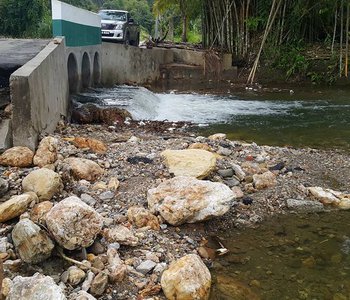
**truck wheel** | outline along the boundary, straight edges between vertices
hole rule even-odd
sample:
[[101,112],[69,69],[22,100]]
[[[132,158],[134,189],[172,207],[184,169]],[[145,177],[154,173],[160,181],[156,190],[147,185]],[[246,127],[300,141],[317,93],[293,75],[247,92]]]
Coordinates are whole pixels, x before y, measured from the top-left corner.
[[139,47],[140,41],[140,35],[138,34],[135,42],[135,46],[138,47]]
[[127,34],[124,42],[125,45],[130,45],[129,34]]

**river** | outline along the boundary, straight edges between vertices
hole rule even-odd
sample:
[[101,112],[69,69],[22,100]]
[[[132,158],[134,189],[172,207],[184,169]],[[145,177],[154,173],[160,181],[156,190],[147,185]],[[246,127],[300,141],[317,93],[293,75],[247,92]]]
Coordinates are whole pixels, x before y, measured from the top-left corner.
[[261,144],[283,146],[329,148],[350,149],[350,90],[330,88],[326,89],[306,88],[292,90],[288,89],[253,90],[242,90],[235,93],[228,91],[224,94],[177,93],[172,91],[165,93],[154,93],[144,88],[124,86],[120,86],[109,89],[95,89],[77,96],[79,102],[97,102],[102,105],[111,105],[125,108],[130,111],[134,119],[180,121],[186,121],[198,124],[201,134],[206,135],[219,132],[227,133],[228,138]]
[[[229,138],[271,145],[289,145],[295,147],[338,148],[350,150],[350,91],[342,89],[282,89],[257,90],[244,90],[234,93],[206,94],[169,92],[165,93],[154,93],[144,88],[122,86],[109,89],[96,89],[74,97],[78,102],[96,102],[102,105],[110,105],[125,108],[138,120],[190,121],[197,124],[200,132],[204,135],[219,132],[227,133]],[[274,217],[260,224],[258,228],[234,229],[218,233],[229,253],[214,260],[211,269],[214,283],[210,300],[252,300],[257,299],[272,300],[283,299],[328,300],[345,300],[350,298],[350,213],[345,211],[338,212],[303,215],[292,214]]]

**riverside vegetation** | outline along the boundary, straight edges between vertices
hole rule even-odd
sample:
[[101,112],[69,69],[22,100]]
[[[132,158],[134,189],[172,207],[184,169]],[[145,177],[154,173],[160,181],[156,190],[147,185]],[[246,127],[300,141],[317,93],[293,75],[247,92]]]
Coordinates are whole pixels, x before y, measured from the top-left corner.
[[[9,300],[40,297],[53,299],[209,299],[212,285],[217,289],[224,289],[228,282],[221,277],[212,279],[209,270],[215,257],[226,253],[224,240],[213,246],[208,243],[208,236],[234,227],[253,226],[271,215],[283,214],[288,211],[305,212],[320,212],[350,209],[350,197],[347,193],[350,161],[347,153],[334,150],[299,149],[263,146],[228,140],[223,133],[205,137],[197,136],[187,130],[190,124],[142,121],[133,121],[124,116],[124,120],[110,125],[77,125],[60,123],[55,134],[42,138],[36,153],[24,147],[14,147],[1,154],[0,253],[4,270],[1,297]],[[229,290],[244,300],[248,294],[258,298],[254,290],[236,283]]]

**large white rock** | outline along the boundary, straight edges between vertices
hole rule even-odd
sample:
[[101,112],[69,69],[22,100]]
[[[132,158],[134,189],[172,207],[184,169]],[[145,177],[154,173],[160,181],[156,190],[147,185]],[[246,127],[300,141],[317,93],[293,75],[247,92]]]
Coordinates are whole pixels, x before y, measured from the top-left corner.
[[21,195],[17,195],[12,197],[7,201],[1,204],[0,205],[0,222],[5,222],[19,216],[26,211],[29,205],[33,202],[39,201],[38,200],[38,198],[35,193],[31,192],[27,193],[25,193]]
[[324,189],[321,187],[310,187],[309,186],[308,191],[312,196],[314,198],[319,201],[325,205],[332,205],[336,206],[339,204],[340,200],[337,196],[339,193],[335,191],[333,191],[329,189]]
[[57,193],[61,191],[63,187],[63,184],[60,175],[53,171],[45,168],[35,170],[30,173],[23,179],[22,184],[23,190],[26,192],[32,192],[36,193],[40,201],[44,201],[49,200]]
[[69,250],[72,250],[92,245],[97,235],[101,230],[103,223],[103,218],[92,208],[80,200],[78,197],[72,196],[63,200],[57,204],[47,213],[46,218],[47,227],[54,237],[57,242],[63,247]]
[[166,150],[161,153],[161,155],[164,159],[165,164],[169,168],[169,172],[174,174],[176,176],[186,176],[195,177],[199,179],[206,178],[215,169],[216,165],[216,156],[212,153],[208,151],[204,150],[196,149],[188,149],[186,150]]
[[187,300],[191,299],[204,300],[209,299],[211,283],[211,276],[209,271],[198,255],[191,254],[181,258],[178,260],[170,264],[169,269],[163,272],[161,279],[161,285],[166,298],[170,300]]
[[30,277],[25,277],[19,276],[15,277],[13,281],[13,285],[7,298],[7,300],[65,300],[66,298],[61,288],[55,284],[54,280],[51,277],[42,275],[37,272],[34,276]]
[[22,260],[26,262],[35,264],[43,261],[50,257],[52,251],[54,247],[54,244],[48,236],[44,230],[43,230],[29,219],[21,219],[15,226],[12,232],[12,238],[15,246]]
[[149,190],[147,195],[148,205],[152,213],[158,212],[169,223],[173,225],[179,225],[185,223],[192,223],[209,219],[217,216],[221,216],[229,210],[232,204],[234,197],[234,193],[225,184],[198,180],[192,177],[186,177],[180,176],[168,180],[160,184],[157,188]]
[[85,179],[86,180],[91,181],[95,181],[103,174],[103,170],[98,164],[93,161],[87,159],[71,157],[64,160],[64,162],[68,164],[70,166],[73,177],[77,180]]
[[33,159],[33,164],[42,167],[46,165],[54,163],[57,159],[57,151],[58,141],[56,138],[52,137],[49,136],[42,139],[40,143]]

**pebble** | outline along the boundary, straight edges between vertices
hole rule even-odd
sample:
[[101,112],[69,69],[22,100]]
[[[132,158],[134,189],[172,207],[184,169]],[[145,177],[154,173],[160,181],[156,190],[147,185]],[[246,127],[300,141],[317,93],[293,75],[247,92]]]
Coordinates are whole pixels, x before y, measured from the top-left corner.
[[137,265],[136,271],[137,271],[145,275],[146,274],[148,273],[157,265],[154,261],[150,260],[145,260],[147,261],[143,261],[138,267]]
[[99,199],[104,200],[113,199],[115,197],[115,193],[111,191],[107,191],[105,192],[104,192],[99,195]]

